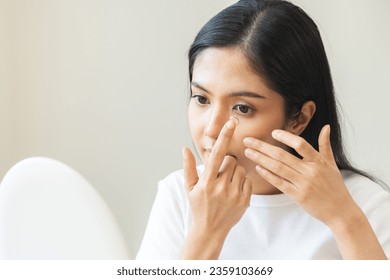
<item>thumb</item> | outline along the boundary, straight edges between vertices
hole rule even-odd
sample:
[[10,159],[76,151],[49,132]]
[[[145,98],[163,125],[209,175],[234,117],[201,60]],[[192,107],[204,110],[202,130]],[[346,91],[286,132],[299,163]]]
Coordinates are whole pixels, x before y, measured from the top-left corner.
[[194,156],[190,149],[188,147],[184,147],[183,150],[183,158],[184,178],[185,182],[184,182],[186,190],[191,191],[192,189],[198,181],[199,179],[196,167],[196,161]]
[[333,163],[336,164],[333,153],[330,140],[330,125],[325,125],[321,130],[318,141],[319,143],[319,150],[320,154]]

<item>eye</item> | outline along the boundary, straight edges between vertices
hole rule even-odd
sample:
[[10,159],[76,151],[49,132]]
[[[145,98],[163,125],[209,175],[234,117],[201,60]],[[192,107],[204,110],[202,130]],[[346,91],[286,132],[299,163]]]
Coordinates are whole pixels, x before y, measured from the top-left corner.
[[234,110],[236,110],[239,114],[244,115],[248,115],[254,112],[255,110],[249,106],[244,104],[239,104],[234,106]]
[[198,104],[203,105],[208,104],[208,99],[205,97],[201,95],[195,95],[190,98],[194,99]]

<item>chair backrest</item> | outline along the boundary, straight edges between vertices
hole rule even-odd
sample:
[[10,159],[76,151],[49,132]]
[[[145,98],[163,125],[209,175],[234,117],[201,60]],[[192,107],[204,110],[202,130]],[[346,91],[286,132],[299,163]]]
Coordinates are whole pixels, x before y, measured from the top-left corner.
[[120,229],[112,213],[106,204],[90,183],[74,170],[61,162],[47,158],[30,158],[20,162],[10,169],[3,179],[0,186],[0,259],[59,259],[63,260],[72,259],[129,259],[130,255]]

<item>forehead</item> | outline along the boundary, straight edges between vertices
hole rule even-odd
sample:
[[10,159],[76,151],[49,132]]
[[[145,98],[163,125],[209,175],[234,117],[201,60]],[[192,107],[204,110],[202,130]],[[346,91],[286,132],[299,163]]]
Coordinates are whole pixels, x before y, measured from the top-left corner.
[[201,85],[213,91],[220,92],[242,91],[243,90],[258,92],[264,94],[270,94],[274,93],[266,84],[262,77],[253,70],[247,59],[239,48],[216,48],[212,47],[204,50],[198,55],[194,64],[193,73],[193,82]]

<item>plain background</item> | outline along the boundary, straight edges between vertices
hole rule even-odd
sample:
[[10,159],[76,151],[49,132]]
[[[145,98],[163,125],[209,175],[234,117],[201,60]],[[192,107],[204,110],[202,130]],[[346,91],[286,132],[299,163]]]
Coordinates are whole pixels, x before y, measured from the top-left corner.
[[[90,181],[110,206],[125,234],[130,250],[135,254],[141,241],[159,180],[182,165],[181,148],[186,145],[192,146],[188,131],[186,110],[189,94],[187,67],[187,50],[198,30],[211,16],[235,1],[185,0],[152,0],[146,1],[122,0],[0,0],[0,178],[19,160],[32,156],[47,156],[63,161],[74,168]],[[390,0],[298,0],[293,2],[302,7],[317,23],[323,36],[332,70],[337,96],[342,107],[343,127],[348,151],[352,162],[389,183],[390,177],[388,173],[390,153],[387,144],[390,140],[389,124],[390,114],[388,107],[390,100]]]

